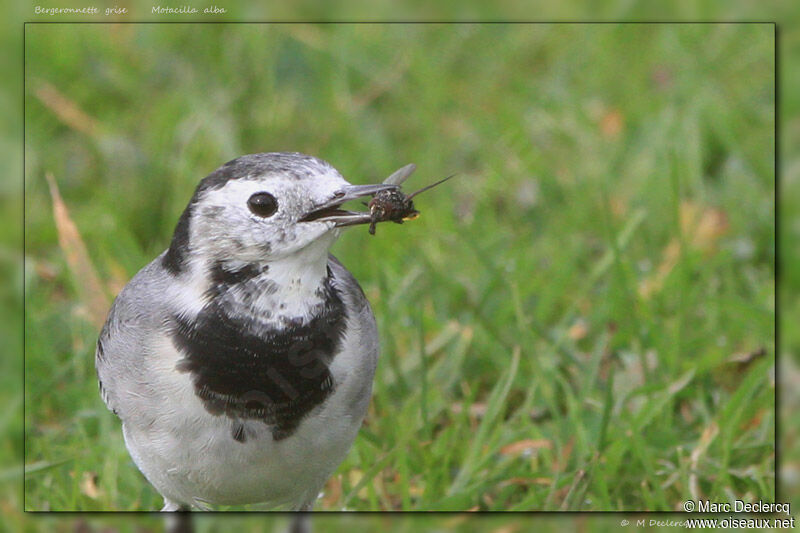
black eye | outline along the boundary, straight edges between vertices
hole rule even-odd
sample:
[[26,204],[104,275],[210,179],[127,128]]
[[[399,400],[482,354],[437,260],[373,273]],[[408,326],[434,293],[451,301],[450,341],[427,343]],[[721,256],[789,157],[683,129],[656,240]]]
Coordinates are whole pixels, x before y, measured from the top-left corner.
[[261,192],[252,195],[248,200],[248,207],[253,213],[261,217],[268,217],[273,215],[278,209],[278,204],[276,198],[270,194],[265,192]]

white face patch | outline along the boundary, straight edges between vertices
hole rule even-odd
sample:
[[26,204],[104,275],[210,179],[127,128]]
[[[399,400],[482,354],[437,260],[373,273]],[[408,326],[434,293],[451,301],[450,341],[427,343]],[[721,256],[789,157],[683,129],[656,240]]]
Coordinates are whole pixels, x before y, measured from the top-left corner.
[[[334,168],[324,164],[299,166],[297,171],[269,171],[262,175],[241,175],[201,191],[190,206],[191,211],[188,227],[189,243],[184,272],[179,281],[180,289],[171,298],[178,313],[193,318],[216,296],[220,296],[221,283],[230,286],[223,298],[223,304],[231,313],[259,318],[262,322],[277,324],[285,317],[305,318],[321,300],[316,291],[325,278],[328,250],[340,233],[333,223],[324,221],[298,222],[302,217],[333,198],[335,194],[350,185]],[[261,216],[249,207],[248,202],[252,195],[269,194],[276,200],[277,209],[268,216]],[[245,278],[251,278],[247,284],[240,283]]]
[[[249,262],[260,261],[269,261],[297,252],[333,229],[333,222],[297,222],[305,215],[321,204],[331,199],[335,192],[349,185],[336,171],[329,167],[321,167],[324,172],[303,177],[292,175],[273,173],[258,177],[246,177],[228,180],[222,188],[209,190],[202,194],[193,208],[190,226],[190,241],[193,252],[212,260]],[[254,213],[248,206],[248,200],[257,193],[267,193],[273,196],[277,202],[277,210],[269,216],[264,217]]]

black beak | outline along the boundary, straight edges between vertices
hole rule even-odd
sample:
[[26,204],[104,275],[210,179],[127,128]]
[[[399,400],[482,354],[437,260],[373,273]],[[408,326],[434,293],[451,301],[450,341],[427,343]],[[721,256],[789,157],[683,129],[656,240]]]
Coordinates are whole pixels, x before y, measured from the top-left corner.
[[317,206],[298,221],[303,222],[320,221],[335,222],[336,227],[348,226],[367,223],[371,222],[371,216],[369,212],[356,212],[339,209],[341,205],[350,200],[372,195],[384,190],[397,189],[398,185],[384,184],[374,185],[351,185],[337,191],[329,201]]

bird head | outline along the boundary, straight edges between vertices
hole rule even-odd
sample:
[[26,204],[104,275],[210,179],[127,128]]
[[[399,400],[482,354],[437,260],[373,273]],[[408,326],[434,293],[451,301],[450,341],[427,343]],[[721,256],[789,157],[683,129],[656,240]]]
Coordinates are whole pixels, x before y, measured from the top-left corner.
[[342,227],[371,222],[369,213],[342,210],[340,206],[347,201],[397,187],[393,185],[351,185],[327,162],[307,155],[296,153],[262,153],[240,157],[225,164],[201,181],[178,223],[164,263],[170,270],[179,271],[192,259],[216,262],[247,263],[276,261],[312,247],[325,255]]

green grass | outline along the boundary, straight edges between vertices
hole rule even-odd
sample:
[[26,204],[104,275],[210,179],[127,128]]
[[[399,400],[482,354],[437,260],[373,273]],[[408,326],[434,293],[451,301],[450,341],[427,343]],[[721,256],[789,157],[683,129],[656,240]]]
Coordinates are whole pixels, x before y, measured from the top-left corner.
[[[377,315],[383,349],[368,418],[352,450],[327,487],[318,509],[391,510],[677,510],[686,498],[772,500],[775,492],[774,367],[774,65],[772,25],[332,25],[328,26],[260,25],[28,25],[26,29],[26,242],[25,507],[29,510],[153,510],[161,500],[128,459],[117,420],[99,400],[92,363],[97,330],[87,319],[86,281],[71,273],[60,249],[45,174],[51,171],[109,294],[167,246],[175,222],[198,180],[229,159],[248,152],[300,150],[324,158],[353,183],[374,182],[409,161],[418,164],[410,189],[455,172],[459,177],[419,198],[420,219],[400,226],[383,224],[374,239],[362,228],[351,229],[332,249],[361,283]],[[733,354],[758,354],[745,363],[731,362]],[[68,115],[73,105],[86,115]]]

